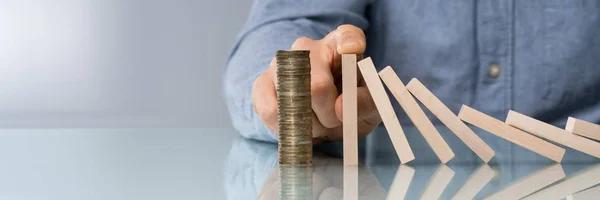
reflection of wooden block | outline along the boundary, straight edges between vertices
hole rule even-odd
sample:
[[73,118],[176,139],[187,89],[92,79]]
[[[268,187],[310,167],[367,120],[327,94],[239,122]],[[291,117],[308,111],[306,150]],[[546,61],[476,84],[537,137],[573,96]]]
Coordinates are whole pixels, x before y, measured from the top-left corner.
[[407,85],[406,88],[426,107],[459,138],[485,162],[487,163],[495,154],[494,150],[489,146],[462,121],[445,105],[430,91],[419,81],[413,78]]
[[403,164],[414,160],[414,155],[400,124],[389,99],[380,80],[374,65],[370,58],[366,58],[357,63],[361,72],[364,80],[370,92],[376,107],[388,132],[391,140],[400,160]]
[[440,165],[430,179],[425,188],[420,198],[418,198],[422,200],[439,199],[441,195],[450,182],[453,177],[455,173],[453,170],[445,165]]
[[566,177],[566,175],[561,165],[559,164],[555,164],[540,170],[517,181],[497,192],[485,198],[485,200],[495,200],[516,199],[520,199],[537,191],[545,187]]
[[593,139],[598,140],[600,141],[600,125],[598,125],[582,120],[570,117],[569,117],[566,125],[565,130],[575,134]]
[[342,88],[343,126],[343,155],[344,165],[358,165],[358,156],[357,111],[357,56],[354,54],[342,54]]
[[[587,169],[585,169],[573,176],[568,178],[561,182],[531,195],[523,199],[530,200],[540,200],[557,199],[561,199],[565,197],[588,188],[598,184],[600,184],[600,164],[597,164]],[[593,199],[598,199],[597,197]]]
[[508,114],[506,119],[506,123],[510,125],[533,134],[553,141],[566,146],[593,156],[600,158],[600,143],[584,138],[580,136],[569,133],[569,132],[554,126],[511,110]]
[[571,195],[571,199],[574,200],[581,200],[598,199],[600,196],[600,185],[593,187],[577,193],[573,195]]
[[476,169],[466,182],[458,191],[452,198],[452,200],[456,200],[473,199],[485,185],[491,181],[495,175],[494,170],[486,164],[482,164],[477,170]]
[[566,150],[553,144],[548,142],[503,123],[503,122],[465,105],[463,105],[459,114],[459,118],[471,124],[487,131],[493,134],[523,147],[553,160],[560,163]]
[[446,163],[456,155],[445,141],[417,103],[406,89],[404,85],[392,68],[389,66],[379,72],[380,77],[404,110],[416,127],[421,133],[432,148],[442,163]]
[[344,166],[343,173],[343,199],[346,200],[358,200],[359,194],[358,177],[359,171],[358,166]]
[[400,165],[396,173],[387,195],[386,199],[388,200],[392,200],[405,199],[405,197],[407,193],[415,171],[412,167],[405,165]]

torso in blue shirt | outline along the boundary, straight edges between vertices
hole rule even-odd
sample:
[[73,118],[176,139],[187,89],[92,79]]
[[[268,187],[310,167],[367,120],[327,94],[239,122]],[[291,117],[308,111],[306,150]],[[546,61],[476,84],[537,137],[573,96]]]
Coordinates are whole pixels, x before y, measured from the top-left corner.
[[[418,78],[456,114],[463,103],[503,121],[507,113],[511,109],[563,128],[568,116],[584,119],[598,124],[600,119],[600,3],[594,0],[584,1],[541,0],[521,1],[506,0],[492,1],[399,0],[347,1],[302,1],[293,3],[285,1],[258,0],[248,23],[229,62],[225,77],[227,95],[249,95],[249,93],[234,94],[236,90],[244,91],[250,87],[240,85],[235,88],[235,84],[249,84],[239,80],[232,73],[254,76],[263,71],[277,48],[287,48],[297,36],[307,36],[318,39],[341,23],[351,23],[365,29],[367,37],[367,49],[364,55],[372,58],[379,69],[391,64],[405,84],[413,77]],[[502,154],[517,154],[509,142],[493,136],[482,136],[487,143]],[[227,96],[232,115],[244,113],[251,118],[250,110],[244,106],[249,98]],[[244,123],[234,117],[234,125],[242,132],[246,126],[254,130],[264,130],[254,118]],[[267,45],[267,47],[249,47],[273,33],[272,38],[283,40],[282,44]],[[292,20],[301,28],[295,30],[276,23]],[[254,63],[265,63],[264,66],[241,66],[250,59],[262,59]],[[495,64],[500,72],[492,75],[489,68]],[[400,122],[411,123],[404,114],[399,114]],[[297,8],[294,4],[305,3],[309,8]],[[403,112],[399,105],[394,103],[397,114]],[[247,56],[262,53],[267,55],[256,57]],[[383,140],[390,140],[385,137],[373,136]],[[439,124],[435,117],[429,118]],[[248,71],[237,72],[240,68]]]

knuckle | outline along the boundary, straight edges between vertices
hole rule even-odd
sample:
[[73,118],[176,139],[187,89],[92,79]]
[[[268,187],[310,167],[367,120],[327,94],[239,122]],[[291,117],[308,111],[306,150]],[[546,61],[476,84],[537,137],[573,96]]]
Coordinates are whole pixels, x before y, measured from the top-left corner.
[[262,98],[266,98],[263,90],[265,90],[266,86],[269,82],[268,78],[265,74],[261,74],[254,82],[252,88],[252,103],[255,111],[258,115],[265,123],[269,123],[274,122],[277,118],[277,105],[267,105],[264,103],[257,103],[260,102],[265,102],[258,99]]
[[291,49],[296,50],[303,50],[308,49],[309,45],[313,42],[313,40],[307,37],[299,37],[301,38],[297,38],[292,45]]
[[358,33],[362,35],[364,35],[364,34],[363,30],[353,25],[347,24],[343,24],[345,25],[340,25],[336,30],[342,33],[348,33],[346,32],[353,33]]
[[329,78],[313,77],[312,76],[311,85],[311,91],[312,95],[317,96],[326,95],[333,86],[333,80]]

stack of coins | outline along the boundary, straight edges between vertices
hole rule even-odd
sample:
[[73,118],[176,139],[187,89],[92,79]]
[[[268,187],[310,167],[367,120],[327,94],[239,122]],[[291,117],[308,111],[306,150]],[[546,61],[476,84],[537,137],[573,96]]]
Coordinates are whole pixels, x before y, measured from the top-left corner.
[[310,165],[279,165],[280,188],[279,193],[281,200],[313,200],[313,195],[312,191],[313,187],[312,180],[312,169]]
[[312,163],[312,121],[310,73],[311,68],[310,64],[309,51],[299,50],[301,51],[285,51],[279,50],[276,55],[277,67],[277,89],[278,111],[279,145],[279,164],[294,164],[296,165]]

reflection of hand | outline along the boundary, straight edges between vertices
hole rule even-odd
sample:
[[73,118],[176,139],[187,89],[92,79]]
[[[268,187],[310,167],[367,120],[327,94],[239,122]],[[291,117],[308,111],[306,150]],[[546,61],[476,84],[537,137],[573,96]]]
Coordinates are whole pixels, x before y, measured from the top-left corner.
[[[343,189],[344,182],[353,181],[355,185],[358,181],[358,190],[353,194],[358,194],[359,197],[363,197],[367,199],[384,199],[386,195],[385,189],[379,184],[378,180],[368,168],[364,167],[358,167],[358,177],[344,177],[344,171],[343,160],[319,155],[315,155],[313,158],[312,177],[312,199],[325,200],[329,200],[334,199],[338,200],[344,198],[343,193]],[[280,199],[279,192],[279,187],[281,182],[287,180],[281,180],[279,174],[279,168],[276,168],[269,176],[261,188],[257,199],[264,200],[276,200]]]

